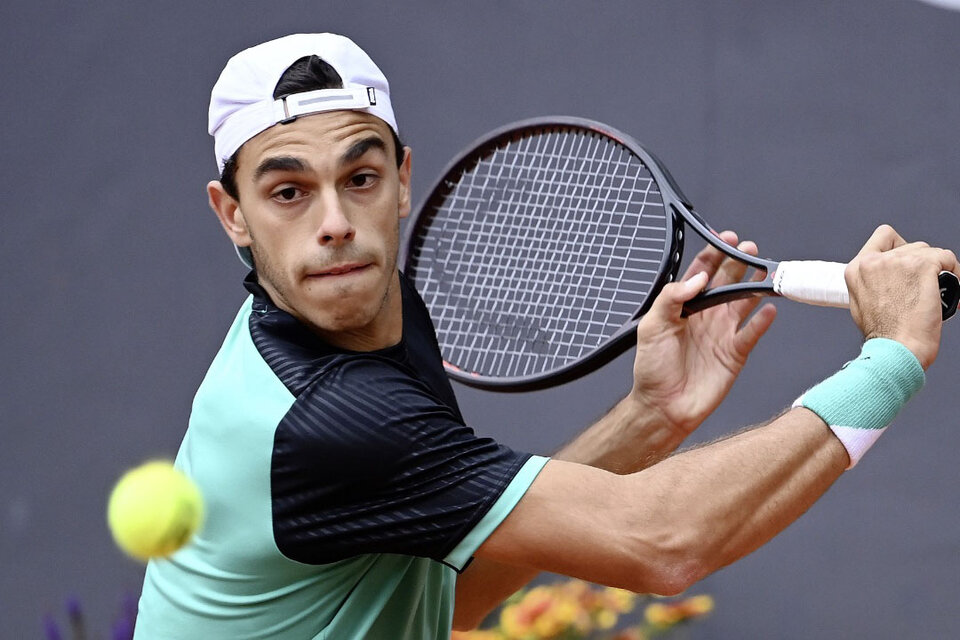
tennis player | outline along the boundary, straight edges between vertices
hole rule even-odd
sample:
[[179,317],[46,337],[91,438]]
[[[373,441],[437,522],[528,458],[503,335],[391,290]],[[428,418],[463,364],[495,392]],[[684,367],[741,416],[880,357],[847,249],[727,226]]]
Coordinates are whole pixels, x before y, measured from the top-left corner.
[[[397,270],[398,224],[410,211],[411,153],[400,141],[386,78],[366,54],[345,37],[329,34],[292,35],[242,51],[229,61],[212,91],[209,120],[221,177],[207,186],[211,206],[250,271],[244,283],[249,293],[197,393],[176,464],[198,483],[207,501],[207,521],[193,542],[168,560],[152,561],[147,568],[136,630],[136,638],[212,638],[447,639],[452,627],[468,628],[542,569],[642,592],[673,594],[760,546],[805,511],[843,472],[853,466],[924,381],[924,371],[937,357],[941,324],[936,275],[942,268],[960,274],[954,254],[919,243],[907,243],[890,227],[879,227],[847,269],[853,317],[867,339],[861,356],[801,396],[794,407],[765,424],[713,444],[671,456],[672,451],[719,405],[776,312],[744,300],[681,319],[681,306],[709,283],[739,281],[744,269],[709,248],[697,256],[684,281],[666,286],[640,325],[632,391],[610,413],[550,459],[514,450],[477,435],[465,424],[443,370],[431,322],[417,293]],[[739,247],[756,254],[753,242]]]

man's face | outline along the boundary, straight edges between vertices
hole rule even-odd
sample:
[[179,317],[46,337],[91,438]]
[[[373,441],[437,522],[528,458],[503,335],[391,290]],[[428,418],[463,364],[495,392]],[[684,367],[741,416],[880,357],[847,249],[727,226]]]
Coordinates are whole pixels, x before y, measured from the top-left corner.
[[399,283],[396,270],[400,219],[409,213],[410,150],[399,169],[396,164],[393,139],[388,125],[376,117],[356,111],[335,111],[302,117],[289,124],[273,126],[245,143],[237,154],[237,181],[240,203],[216,193],[217,181],[208,186],[213,206],[235,244],[251,247],[259,280],[274,302],[336,345],[358,350],[381,348],[397,342],[401,334]]

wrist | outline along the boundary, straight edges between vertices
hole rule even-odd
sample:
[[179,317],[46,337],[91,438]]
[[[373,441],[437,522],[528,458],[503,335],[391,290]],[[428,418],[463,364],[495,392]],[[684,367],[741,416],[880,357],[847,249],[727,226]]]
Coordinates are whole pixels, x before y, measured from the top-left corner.
[[924,371],[932,364],[932,359],[928,345],[926,343],[908,336],[892,335],[889,336],[876,333],[864,335],[865,344],[873,340],[887,340],[899,343],[911,353],[917,360]]
[[884,338],[873,338],[864,343],[860,356],[844,365],[837,373],[810,389],[794,402],[793,407],[802,406],[816,413],[830,428],[845,447],[850,457],[849,468],[853,467],[879,437],[903,406],[923,385],[925,378],[921,363],[910,349],[896,341]]
[[630,393],[613,406],[610,411],[594,424],[554,454],[554,459],[580,463],[620,474],[636,472],[662,459],[674,451],[683,439],[672,427],[667,427],[659,412],[651,408],[643,397]]
[[635,388],[620,403],[629,416],[629,422],[637,430],[654,427],[659,428],[674,434],[681,441],[693,432],[698,424],[690,424],[689,421],[678,420],[671,416],[664,410],[665,402],[657,402],[647,394],[640,392]]

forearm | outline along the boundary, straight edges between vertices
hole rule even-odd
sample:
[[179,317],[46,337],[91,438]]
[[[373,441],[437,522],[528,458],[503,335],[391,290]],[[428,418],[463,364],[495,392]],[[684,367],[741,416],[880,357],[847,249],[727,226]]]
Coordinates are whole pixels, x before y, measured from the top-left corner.
[[[621,523],[628,540],[629,555],[638,557],[653,544],[656,557],[650,559],[667,577],[668,587],[674,577],[677,591],[754,550],[773,537],[806,511],[844,471],[848,461],[846,450],[819,417],[803,408],[784,414],[767,424],[712,444],[676,455],[649,469],[625,478],[624,498],[638,508],[623,511],[628,521]],[[629,496],[639,494],[645,498],[630,500]]]

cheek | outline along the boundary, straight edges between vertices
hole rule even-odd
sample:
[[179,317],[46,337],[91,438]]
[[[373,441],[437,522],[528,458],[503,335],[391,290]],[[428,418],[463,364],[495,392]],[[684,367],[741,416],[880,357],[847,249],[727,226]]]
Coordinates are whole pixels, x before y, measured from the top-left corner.
[[367,236],[366,243],[375,243],[381,245],[396,245],[400,220],[398,213],[396,200],[392,198],[385,198],[366,206],[355,209],[354,225],[360,234]]
[[317,231],[309,225],[309,220],[305,215],[297,219],[285,219],[277,217],[268,221],[262,230],[262,237],[258,235],[264,247],[268,247],[275,262],[282,263],[297,253],[297,246],[305,240],[309,240],[315,237]]
[[399,244],[399,220],[395,215],[393,218],[387,219],[380,222],[376,231],[379,245],[383,248],[387,260],[395,263]]

